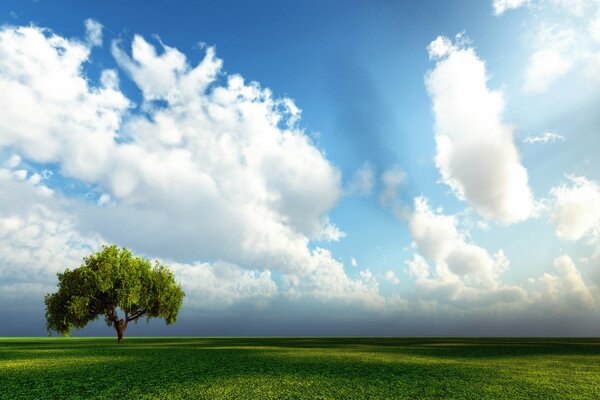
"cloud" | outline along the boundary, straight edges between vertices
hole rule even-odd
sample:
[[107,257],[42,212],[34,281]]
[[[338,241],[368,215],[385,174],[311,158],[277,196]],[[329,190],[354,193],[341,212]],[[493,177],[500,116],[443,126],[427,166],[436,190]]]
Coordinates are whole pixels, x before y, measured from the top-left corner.
[[591,308],[595,302],[590,291],[584,281],[580,273],[575,266],[572,260],[569,256],[563,255],[556,259],[553,264],[556,270],[558,271],[562,278],[562,283],[565,287],[566,301],[573,303],[576,307],[579,306],[587,308]]
[[15,168],[20,165],[22,160],[20,156],[16,154],[12,154],[5,162],[4,165],[9,168]]
[[406,184],[406,174],[399,166],[395,165],[386,169],[381,175],[380,178],[381,185],[378,199],[381,206],[390,208],[393,213],[397,218],[402,220],[406,219],[409,213],[409,207],[403,203],[400,197],[400,188]]
[[452,307],[456,310],[469,310],[472,314],[476,310],[508,310],[522,316],[541,312],[554,314],[571,310],[592,309],[595,305],[594,296],[570,257],[563,255],[555,259],[553,264],[556,274],[546,273],[537,278],[530,279],[529,286],[524,286],[501,282],[500,275],[509,269],[509,261],[501,249],[492,255],[483,248],[468,240],[468,233],[458,230],[459,221],[456,216],[448,215],[433,211],[424,197],[416,197],[414,211],[409,220],[409,227],[415,251],[411,260],[406,261],[406,272],[414,281],[415,293],[419,299],[432,302],[432,309],[439,312],[442,308]]
[[[345,234],[329,220],[327,214],[341,197],[341,174],[296,124],[301,110],[288,98],[279,99],[255,82],[245,82],[241,76],[225,74],[212,46],[207,48],[205,57],[193,67],[179,50],[160,43],[159,49],[136,34],[129,51],[122,42],[112,41],[111,50],[119,66],[143,93],[142,105],[136,106],[119,90],[119,70],[103,70],[97,87],[84,73],[93,47],[101,44],[101,24],[87,20],[87,41],[64,38],[37,26],[0,28],[0,87],[6,95],[0,120],[0,149],[9,149],[22,159],[45,167],[57,165],[55,181],[67,178],[88,186],[92,202],[64,198],[76,232],[90,232],[106,241],[128,246],[140,254],[176,262],[183,277],[212,280],[225,275],[241,282],[231,301],[250,300],[249,292],[256,291],[258,299],[272,296],[271,271],[278,272],[283,285],[276,292],[291,298],[310,297],[326,301],[373,305],[382,304],[375,277],[350,278],[331,254],[314,243],[340,239]],[[52,190],[41,184],[41,173],[30,184],[38,183],[36,190],[50,194]],[[213,295],[215,300],[234,283],[222,283]],[[25,178],[30,174],[25,170],[14,177]]]
[[[242,78],[236,75],[228,77],[226,86],[217,86],[209,93],[201,92],[217,75],[221,64],[210,47],[204,60],[194,70],[182,64],[183,56],[174,49],[168,49],[159,57],[142,38],[137,37],[132,44],[133,60],[118,48],[113,46],[113,51],[135,81],[142,82],[146,102],[159,98],[168,102],[169,108],[155,110],[153,119],[133,118],[125,128],[136,145],[127,147],[133,152],[110,183],[114,197],[121,200],[122,207],[131,200],[144,199],[146,206],[163,214],[166,220],[180,220],[181,231],[169,243],[176,243],[168,251],[170,256],[204,257],[221,259],[248,267],[259,265],[288,273],[308,274],[312,256],[306,245],[312,239],[338,240],[343,234],[324,217],[340,196],[339,173],[312,144],[308,136],[287,124],[287,118],[295,118],[297,107],[290,108],[290,102],[273,99],[269,90],[260,88],[256,83],[245,84]],[[149,157],[163,160],[160,168],[131,165],[131,159],[142,160]],[[170,187],[145,186],[137,182],[166,182],[168,178]],[[163,88],[162,74],[168,75],[168,91]],[[154,70],[165,63],[167,72]],[[181,137],[173,138],[172,132],[181,132]],[[149,229],[162,231],[161,224]],[[197,233],[196,225],[205,227]]]
[[569,54],[570,49],[577,40],[575,31],[571,29],[544,26],[539,28],[536,39],[537,43],[537,49],[530,57],[528,65],[525,72],[525,78],[524,91],[530,93],[542,93],[557,80],[568,73],[573,67],[575,63],[574,55]]
[[[472,48],[464,47],[464,39],[460,35],[457,44],[453,44],[446,38],[438,38],[429,46],[430,56],[436,60],[435,68],[426,75],[426,86],[432,101],[432,107],[435,120],[436,144],[435,162],[444,183],[451,187],[458,198],[465,200],[484,218],[496,220],[507,224],[525,220],[534,214],[534,200],[528,182],[527,170],[523,166],[513,140],[512,128],[503,122],[504,100],[502,93],[487,88],[487,75],[485,65]],[[433,45],[437,43],[447,43],[443,46]]]
[[0,106],[3,111],[0,121],[0,148],[11,148],[21,157],[37,163],[59,163],[63,175],[86,181],[92,181],[105,172],[123,112],[129,107],[129,102],[117,88],[108,86],[90,87],[87,78],[81,75],[81,65],[88,60],[90,49],[87,45],[76,40],[69,40],[42,29],[31,26],[25,27],[14,27],[6,26],[0,29],[0,90],[7,95],[0,97]]
[[173,263],[167,263],[174,271],[177,280],[181,282],[186,295],[185,306],[215,311],[222,310],[240,303],[251,303],[259,307],[265,306],[269,300],[278,294],[277,284],[273,281],[270,270],[249,270],[241,268],[235,265],[219,262],[214,264],[204,263],[187,264]]
[[305,298],[316,298],[324,301],[359,306],[376,311],[385,311],[386,300],[379,293],[379,284],[373,275],[369,270],[359,271],[359,278],[351,278],[345,273],[343,264],[334,259],[329,250],[318,248],[313,252],[311,273],[302,277],[290,274],[283,276],[282,281],[286,296],[294,301]]
[[[0,265],[0,285],[4,299],[8,301],[7,296],[15,301],[18,291],[27,288],[28,292],[18,295],[18,301],[30,301],[29,297],[36,295],[38,301],[44,294],[54,290],[55,274],[67,268],[75,268],[81,264],[84,257],[97,250],[105,241],[98,235],[84,235],[78,229],[77,217],[61,210],[60,199],[50,198],[36,191],[34,185],[13,180],[5,170],[0,170],[0,184],[11,193],[0,198],[0,257],[3,261]],[[241,303],[253,303],[258,305],[276,295],[278,291],[269,271],[251,271],[232,265],[219,262],[214,265],[206,263],[184,264],[175,262],[165,261],[172,269],[186,291],[186,306],[196,308],[219,310]]]
[[539,288],[534,294],[537,302],[542,303],[546,306],[551,305],[555,307],[560,307],[564,309],[580,311],[582,309],[592,309],[595,305],[595,300],[590,290],[584,281],[571,258],[567,255],[562,255],[554,260],[553,265],[558,274],[545,273],[535,281]]
[[406,174],[401,168],[397,166],[392,167],[387,169],[382,173],[380,178],[382,187],[379,197],[380,203],[384,205],[389,205],[395,202],[398,198],[399,190],[401,186],[405,183],[406,179]]
[[88,19],[84,21],[86,32],[86,38],[90,46],[102,46],[102,32],[103,26],[98,22],[92,19]]
[[[600,67],[600,3],[594,0],[531,0],[530,19],[526,23],[526,41],[531,44],[531,54],[525,69],[523,90],[530,94],[539,94],[548,90],[552,85],[568,75],[582,77],[584,82],[595,84],[600,83],[597,72]],[[526,3],[517,1],[513,3]]]
[[584,177],[574,176],[567,176],[569,183],[558,186],[551,189],[550,193],[552,197],[552,219],[556,227],[556,235],[562,239],[574,241],[584,237],[588,237],[591,242],[599,245],[598,241],[600,233],[600,186],[595,182]]
[[529,3],[529,0],[493,0],[492,4],[494,13],[497,17],[503,14],[508,10],[516,9],[526,5]]
[[541,143],[545,144],[550,143],[563,142],[565,141],[565,137],[559,134],[554,133],[550,132],[546,132],[542,134],[535,136],[529,136],[524,138],[523,142],[529,144]]
[[450,39],[444,36],[439,36],[429,44],[427,48],[429,57],[432,60],[437,60],[443,58],[447,56],[458,49],[452,42]]
[[99,206],[104,206],[110,203],[111,199],[111,196],[108,194],[104,193],[100,195],[97,202]]
[[28,171],[24,169],[20,169],[12,171],[14,177],[19,180],[25,180],[27,177]]
[[362,196],[369,196],[372,192],[375,181],[375,173],[373,168],[370,163],[366,162],[357,169],[353,175],[346,191],[349,194],[354,194]]
[[[508,269],[509,263],[502,250],[498,250],[495,255],[490,255],[486,250],[468,241],[466,234],[457,230],[458,222],[455,216],[450,216],[434,212],[425,197],[415,197],[414,211],[409,220],[409,227],[414,247],[417,251],[412,260],[407,261],[407,273],[415,278],[415,286],[419,295],[426,298],[459,304],[465,302],[475,305],[485,299],[485,303],[522,301],[526,296],[525,291],[519,287],[500,284],[498,276]],[[431,270],[427,258],[434,263],[435,269]]]
[[384,275],[385,280],[391,283],[392,284],[396,285],[400,283],[400,279],[396,276],[395,272],[391,270],[387,271],[386,271]]
[[0,283],[7,284],[33,283],[47,285],[55,279],[55,274],[69,267],[78,266],[89,252],[100,247],[101,239],[96,235],[81,235],[76,231],[77,217],[56,210],[57,204],[56,200],[39,191],[36,185],[12,178],[8,171],[0,169],[0,184],[2,188],[2,196],[0,196],[0,262]]

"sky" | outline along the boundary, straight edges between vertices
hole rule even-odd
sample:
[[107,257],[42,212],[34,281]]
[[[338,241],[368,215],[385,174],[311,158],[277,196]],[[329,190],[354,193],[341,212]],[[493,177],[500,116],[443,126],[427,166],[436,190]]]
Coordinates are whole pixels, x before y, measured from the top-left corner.
[[[0,306],[0,336],[46,335],[43,297],[56,289],[56,273],[79,266],[85,256],[112,242],[170,266],[186,293],[177,323],[167,327],[162,320],[130,326],[130,335],[410,335],[597,336],[600,331],[600,167],[600,0],[313,1],[303,2],[255,1],[86,2],[7,0],[0,3]],[[74,335],[111,335],[103,321],[96,321]]]

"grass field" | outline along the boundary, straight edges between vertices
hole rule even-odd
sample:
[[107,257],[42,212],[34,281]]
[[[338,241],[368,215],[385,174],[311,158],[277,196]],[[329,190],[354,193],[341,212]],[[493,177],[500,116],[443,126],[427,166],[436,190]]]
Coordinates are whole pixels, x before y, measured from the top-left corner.
[[600,399],[600,339],[552,339],[340,338],[127,338],[121,346],[112,338],[46,338],[0,339],[0,399],[251,399],[442,399]]

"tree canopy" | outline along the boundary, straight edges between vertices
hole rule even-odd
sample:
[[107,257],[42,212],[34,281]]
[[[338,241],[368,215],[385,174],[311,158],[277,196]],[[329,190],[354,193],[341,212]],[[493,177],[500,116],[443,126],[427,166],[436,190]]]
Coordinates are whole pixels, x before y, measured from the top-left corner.
[[79,329],[103,315],[108,326],[115,328],[119,342],[122,342],[123,334],[129,322],[133,321],[137,322],[141,317],[152,318],[163,318],[167,324],[175,323],[185,293],[175,279],[171,270],[157,261],[153,266],[149,260],[134,255],[126,248],[111,246],[103,246],[102,250],[85,258],[81,266],[72,270],[68,269],[58,274],[58,291],[45,296],[47,328],[49,332],[55,331],[63,335],[70,335],[73,327]]

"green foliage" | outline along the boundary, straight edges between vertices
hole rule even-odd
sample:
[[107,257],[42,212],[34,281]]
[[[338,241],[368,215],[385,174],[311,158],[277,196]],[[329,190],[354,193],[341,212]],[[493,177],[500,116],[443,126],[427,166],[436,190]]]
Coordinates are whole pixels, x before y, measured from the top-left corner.
[[120,346],[104,339],[76,338],[21,338],[17,339],[0,339],[0,399],[240,399],[511,399],[600,399],[600,339],[470,338],[270,338],[132,338]]
[[[108,326],[112,326],[121,330],[120,337],[129,322],[136,321],[141,317],[152,318],[164,318],[167,324],[175,323],[184,295],[181,286],[175,282],[173,274],[167,267],[156,262],[154,266],[147,260],[140,257],[133,256],[129,250],[112,245],[103,247],[102,250],[85,258],[83,264],[78,268],[72,270],[68,269],[58,275],[58,291],[45,296],[47,328],[49,332],[55,331],[63,335],[70,335],[73,327],[78,329],[103,316]],[[119,312],[123,314],[120,319]]]

